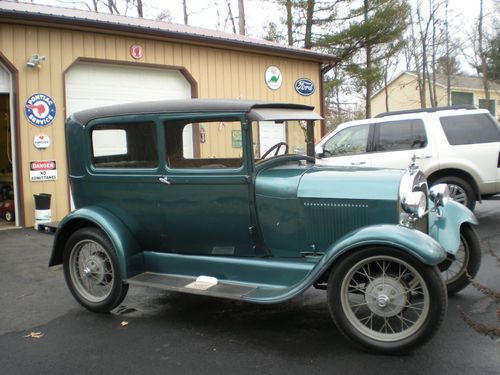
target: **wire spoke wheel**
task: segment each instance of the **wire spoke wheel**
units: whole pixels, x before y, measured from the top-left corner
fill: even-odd
[[[463,276],[467,268],[469,262],[470,254],[469,243],[465,240],[463,235],[461,235],[460,246],[453,260],[450,264],[441,274],[442,277],[446,284],[450,284],[456,281]]]
[[[82,228],[71,234],[65,245],[63,264],[66,282],[75,299],[84,307],[94,312],[107,312],[118,306],[125,297],[129,286],[122,281],[118,259],[113,245],[105,233],[96,228]]]
[[[429,340],[436,332],[446,313],[447,299],[446,289],[437,267],[426,265],[406,252],[396,249],[384,247],[367,247],[348,254],[333,267],[329,277],[327,289],[329,310],[336,325],[345,336],[366,349],[387,353],[405,352],[411,350]]]
[[[106,299],[110,295],[113,285],[114,270],[109,255],[104,247],[92,240],[82,240],[75,245],[70,256],[70,276],[76,289],[83,297],[92,302],[100,302]]]
[[[362,261],[353,266],[345,278],[341,288],[342,306],[348,319],[354,327],[365,335],[374,339],[384,341],[391,341],[400,340],[412,334],[421,327],[429,312],[429,293],[424,281],[417,271],[404,261],[391,257],[373,257]],[[366,275],[360,278],[359,275]]]
[[[481,248],[479,239],[474,229],[469,224],[463,224],[460,230],[460,245],[455,255],[450,256],[439,266],[441,270],[441,277],[446,284],[448,290],[448,294],[452,295],[460,291],[469,285],[470,281],[469,277],[475,277],[479,269],[481,261]]]

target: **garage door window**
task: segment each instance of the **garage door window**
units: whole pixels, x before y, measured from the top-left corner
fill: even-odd
[[[95,168],[154,168],[158,166],[155,123],[129,123],[127,124],[105,124],[94,127],[92,131],[92,163]]]

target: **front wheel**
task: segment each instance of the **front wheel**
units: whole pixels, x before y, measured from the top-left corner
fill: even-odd
[[[441,323],[446,311],[447,303],[446,289],[436,267],[427,266],[408,254],[396,249],[381,247],[371,247],[356,251],[342,260],[330,274],[327,291],[329,309],[332,317],[339,330],[348,338],[366,349],[384,353],[405,352],[420,346],[434,335]]]
[[[66,282],[72,294],[79,303],[89,310],[96,312],[108,312],[120,304],[127,294],[128,285],[123,283],[120,274],[119,265],[116,253],[112,244],[106,235],[100,230],[96,228],[81,228],[71,235],[65,245],[63,262]]]
[[[476,232],[469,224],[463,224],[460,230],[460,246],[456,254],[450,259],[445,260],[439,267],[440,268],[442,277],[446,284],[449,295],[456,294],[469,285],[470,279],[475,277],[479,269],[481,261],[481,251],[480,242]]]

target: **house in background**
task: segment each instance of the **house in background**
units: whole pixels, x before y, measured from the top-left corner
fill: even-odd
[[[421,108],[417,76],[414,72],[403,72],[389,83],[387,89],[387,94],[384,88],[375,93],[372,97],[372,115],[375,116],[380,113],[387,112],[386,103],[386,94],[389,111],[395,111]],[[473,105],[479,108],[485,108],[485,97],[483,87],[482,78],[462,75],[455,75],[451,77],[451,105]],[[438,106],[447,106],[447,76],[442,74],[437,74],[436,79],[436,89]],[[490,112],[497,117],[497,107],[500,103],[500,85],[492,82],[490,84]],[[428,89],[427,85],[426,99],[427,101],[427,107],[431,107]]]

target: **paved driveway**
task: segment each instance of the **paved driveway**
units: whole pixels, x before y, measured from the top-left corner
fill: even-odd
[[[7,374],[233,374],[489,374],[499,374],[500,356],[496,351],[493,340],[475,333],[459,317],[456,306],[461,305],[476,319],[500,326],[494,314],[495,306],[489,299],[470,287],[449,300],[449,309],[442,328],[431,342],[411,355],[403,356],[386,356],[367,354],[357,349],[341,336],[329,318],[324,291],[311,290],[292,301],[278,305],[265,306],[164,292],[146,288],[132,287],[122,306],[111,314],[95,314],[86,311],[74,301],[65,285],[61,267],[47,269],[52,236],[27,229],[0,231],[0,374]],[[477,280],[500,290],[500,262],[488,252],[492,249],[500,257],[500,200],[479,204],[476,213],[480,221],[479,231],[483,246],[483,262]],[[24,337],[32,332],[41,332],[41,338]]]

